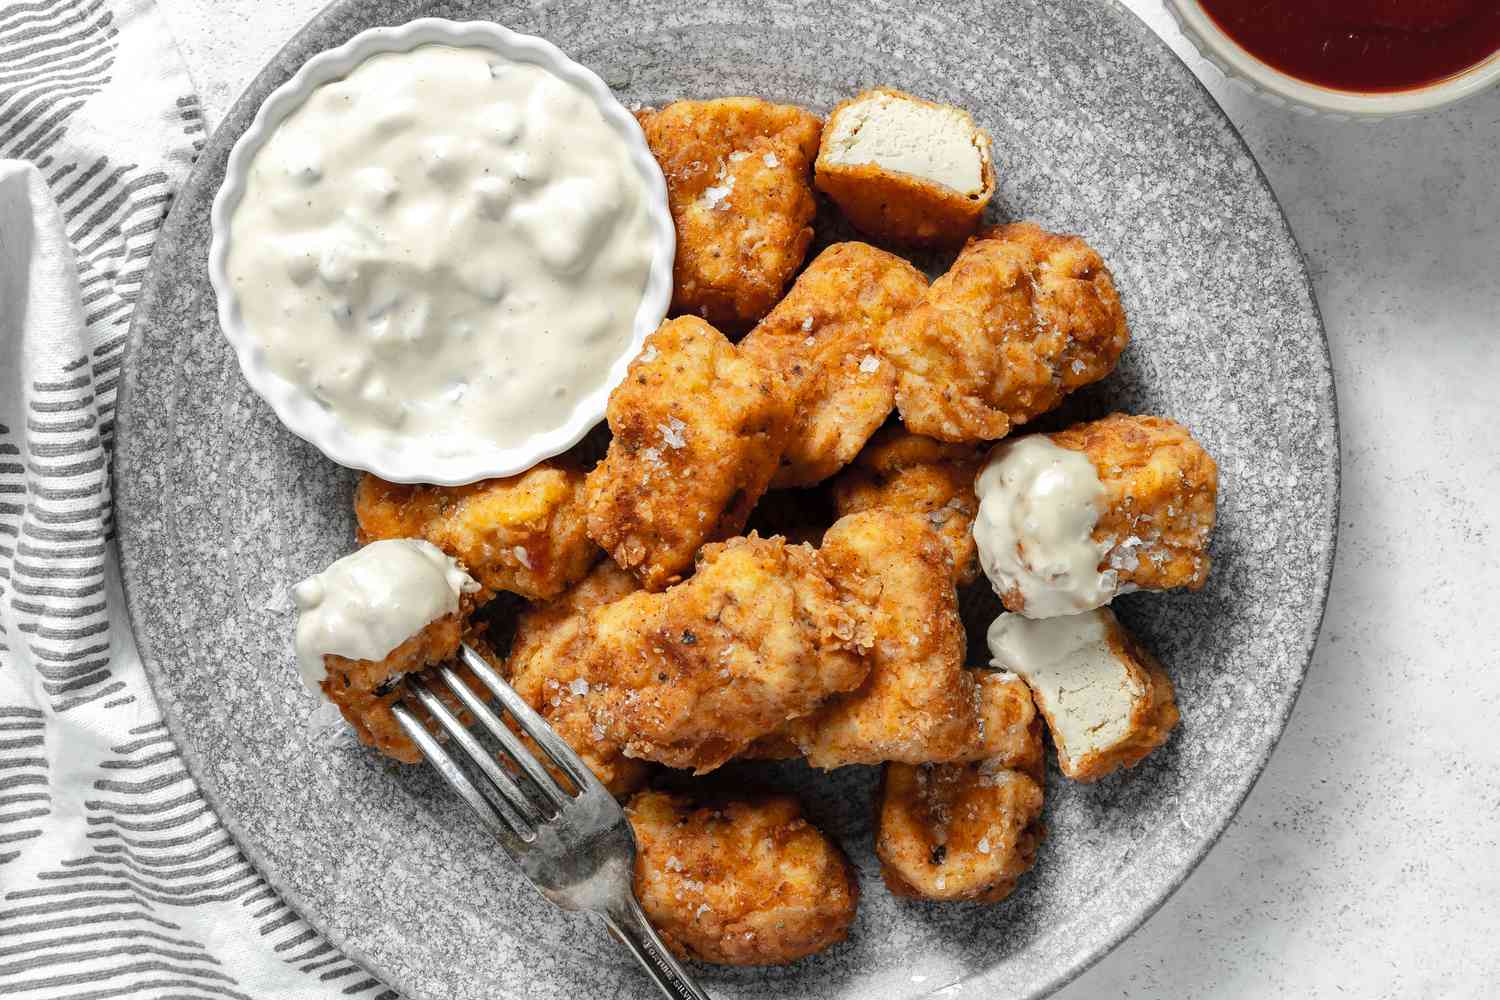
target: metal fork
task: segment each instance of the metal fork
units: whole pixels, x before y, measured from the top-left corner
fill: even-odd
[[[598,913],[670,1000],[710,1000],[666,948],[648,922],[631,888],[637,842],[620,806],[577,755],[467,643],[460,650],[461,659],[523,731],[569,779],[574,790],[567,790],[527,748],[519,736],[447,665],[436,669],[443,683],[498,742],[519,771],[512,775],[496,761],[437,695],[435,683],[426,678],[414,679],[408,687],[484,779],[476,783],[403,703],[392,707],[398,722],[444,779],[465,801],[542,894],[560,908]]]

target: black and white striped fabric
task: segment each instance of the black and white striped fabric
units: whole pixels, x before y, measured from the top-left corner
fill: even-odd
[[[324,941],[281,900],[239,852],[188,774],[150,696],[124,615],[114,556],[109,483],[115,400],[129,318],[167,205],[205,138],[201,113],[168,31],[146,0],[0,0],[0,995],[11,1000],[92,1000],[96,998],[395,998],[394,994]]]

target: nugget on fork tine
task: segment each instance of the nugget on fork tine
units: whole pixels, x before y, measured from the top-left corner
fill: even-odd
[[[709,1000],[650,928],[631,888],[636,842],[621,807],[576,754],[467,643],[459,651],[462,660],[517,725],[567,778],[571,788],[564,788],[526,748],[519,736],[448,666],[438,668],[438,675],[520,771],[508,773],[443,702],[430,679],[412,683],[413,697],[429,712],[482,777],[476,782],[403,703],[392,708],[399,723],[442,777],[467,803],[542,894],[561,908],[597,912],[670,1000]]]

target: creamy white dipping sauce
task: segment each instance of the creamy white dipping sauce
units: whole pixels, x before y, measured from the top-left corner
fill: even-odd
[[[998,444],[976,481],[976,493],[981,503],[972,529],[983,569],[998,595],[1018,591],[1024,602],[1023,615],[1033,619],[1080,613],[1109,603],[1120,589],[1115,569],[1099,570],[1112,546],[1092,539],[1103,508],[1106,493],[1096,470],[1085,454],[1058,446],[1044,435],[1033,435]]]
[[[299,667],[305,684],[316,694],[327,675],[323,657],[329,654],[357,660],[379,660],[437,619],[458,612],[461,594],[476,592],[480,587],[456,562],[429,542],[411,539],[392,539],[373,542],[331,564],[327,569],[297,584],[291,591],[299,613],[295,641]]]
[[[1069,758],[1077,760],[1115,745],[1129,734],[1135,705],[1145,694],[1144,688],[1111,648],[1108,641],[1111,629],[1118,626],[1110,609],[1102,608],[1088,612],[1043,620],[1031,620],[1016,614],[1003,614],[991,625],[987,635],[993,666],[1019,674],[1032,689],[1054,730],[1054,741],[1061,744]]]
[[[630,340],[655,241],[648,220],[646,190],[625,143],[583,91],[536,65],[509,63],[482,49],[427,45],[408,52],[376,54],[340,80],[321,86],[275,130],[251,162],[243,198],[233,213],[227,269],[246,327],[277,374],[312,393],[356,435],[415,437],[439,456],[466,453],[478,445],[516,445],[564,423],[581,397],[601,387]]]

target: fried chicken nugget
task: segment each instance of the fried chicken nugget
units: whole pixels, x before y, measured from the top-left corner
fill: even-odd
[[[927,101],[891,88],[878,88],[861,93],[834,108],[824,129],[815,168],[815,185],[835,202],[856,228],[880,240],[918,246],[957,245],[973,234],[995,189],[995,173],[990,154],[990,136],[962,109]]]
[[[713,963],[744,966],[788,964],[843,941],[854,918],[860,893],[854,869],[839,846],[803,818],[799,802],[790,795],[758,795],[696,802],[692,797],[659,791],[639,792],[625,808],[638,844],[634,876],[635,893],[645,913],[666,944],[679,957]]]
[[[803,260],[814,233],[811,224],[816,208],[811,186],[811,168],[822,128],[820,118],[796,106],[774,104],[754,97],[729,97],[712,100],[674,102],[658,111],[638,114],[648,145],[664,172],[677,238],[672,309],[675,314],[696,314],[721,329],[735,334],[749,328],[771,308]]]
[[[600,562],[582,581],[554,600],[532,606],[521,615],[504,671],[513,687],[579,755],[611,793],[622,799],[640,787],[649,772],[646,763],[625,757],[619,744],[597,737],[579,692],[587,692],[587,683],[580,680],[579,642],[589,611],[621,599],[640,589],[634,577],[607,559]]]
[[[331,654],[323,656],[327,674],[320,686],[325,696],[335,705],[363,743],[402,763],[419,763],[424,759],[419,749],[401,727],[390,708],[407,694],[404,683],[407,677],[417,675],[435,665],[453,660],[461,641],[466,641],[491,662],[498,659],[480,636],[466,632],[465,620],[472,608],[472,600],[466,597],[459,613],[435,620],[379,660],[354,660]],[[438,686],[439,697],[466,726],[473,721],[455,696]],[[459,660],[451,664],[470,686],[489,700],[488,692]],[[414,715],[441,739],[443,735],[424,708],[417,704],[408,704]]]
[[[613,436],[606,458],[587,476],[587,533],[652,591],[679,581],[703,543],[738,534],[773,475],[791,425],[792,408],[783,378],[743,357],[716,329],[695,317],[667,321],[653,333],[608,402],[607,417]]]
[[[976,710],[968,741],[946,740],[930,752],[931,762],[945,761],[944,752],[958,750],[948,761],[967,761],[999,756],[1015,761],[1014,766],[1028,769],[1041,767],[1040,720],[1029,687],[1017,675],[983,669],[965,668],[972,681]],[[793,735],[797,726],[795,722],[778,732],[762,738],[739,755],[744,760],[780,760],[798,758],[803,754]],[[1022,765],[1034,751],[1035,761]]]
[[[1166,741],[1179,719],[1172,683],[1161,663],[1130,634],[1107,607],[1079,614],[1036,620],[1016,614],[1001,614],[989,629],[988,638],[995,666],[1017,672],[1028,684],[1052,734],[1061,772],[1076,781],[1095,781],[1119,769],[1134,766]]]
[[[1040,820],[1044,798],[1041,774],[1009,767],[1002,756],[971,763],[921,765],[887,764],[878,796],[875,846],[886,885],[895,895],[933,901],[998,902],[1010,895],[1020,877],[1032,867],[1046,830]]]
[[[783,373],[796,401],[793,429],[773,483],[776,488],[818,483],[849,463],[894,409],[895,369],[881,358],[880,347],[887,326],[917,306],[926,291],[927,280],[914,266],[897,256],[862,243],[846,242],[827,247],[800,275],[784,299],[740,342],[740,350],[764,367]]]
[[[791,723],[790,733],[812,766],[826,769],[851,764],[899,760],[911,762],[957,759],[973,745],[979,725],[974,677],[964,668],[965,634],[959,615],[951,560],[943,542],[923,517],[878,508],[842,518],[826,533],[820,554],[834,575],[869,605],[873,638],[868,679],[855,691],[833,698],[814,714]]]
[[[694,576],[662,593],[639,592],[590,611],[576,656],[577,692],[590,717],[596,740],[616,742],[630,756],[702,773],[713,770],[786,722],[811,712],[832,695],[857,688],[869,671],[867,612],[855,595],[836,583],[816,550],[754,535],[704,547]]]
[[[1216,518],[1218,471],[1215,461],[1183,425],[1162,417],[1116,414],[1095,421],[1082,423],[1048,436],[1055,445],[1083,453],[1096,468],[1105,492],[1103,509],[1092,536],[1102,544],[1108,542],[1107,566],[1117,571],[1120,584],[1148,590],[1202,589],[1212,568],[1207,548]]]
[[[969,241],[948,272],[933,283],[923,304],[893,326],[884,351],[898,371],[897,404],[903,422],[913,432],[953,442],[994,440],[1058,405],[1066,394],[1104,377],[1114,368],[1129,339],[1128,326],[1110,272],[1098,254],[1081,237],[1052,234],[1028,222],[994,228]]]
[[[924,516],[946,544],[954,566],[956,583],[961,587],[976,579],[979,571],[977,551],[971,528],[979,507],[973,484],[985,457],[977,446],[943,442],[911,433],[895,424],[879,430],[856,459],[853,467],[844,471],[833,483],[834,506],[840,516],[881,507]]]
[[[1022,677],[1009,671],[969,668],[974,678],[979,712],[979,725],[972,746],[952,762],[973,762],[994,759],[1002,759],[1006,766],[1041,778],[1044,768],[1042,739],[1043,717],[1036,704],[1032,690]]]
[[[366,473],[354,494],[359,544],[387,538],[418,538],[427,540],[461,562],[492,596],[497,591],[513,592],[529,599],[552,598],[583,577],[600,556],[599,548],[588,538],[584,521],[584,473],[562,462],[546,461],[521,474],[454,487],[390,483]]]
[[[1014,674],[978,671],[985,726],[963,761],[920,765],[893,763],[885,765],[876,805],[876,850],[887,887],[896,895],[938,901],[997,902],[1010,894],[1019,876],[1031,867],[1045,831],[1039,820],[1043,804],[1044,769],[1041,720],[1025,682]]]

